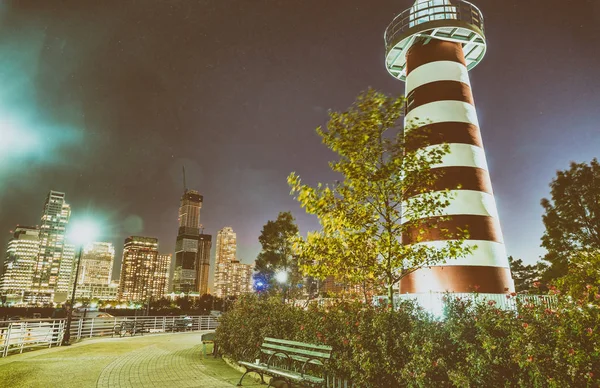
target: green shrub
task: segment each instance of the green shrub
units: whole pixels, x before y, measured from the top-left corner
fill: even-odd
[[[251,295],[240,299],[232,310],[223,315],[216,336],[224,353],[239,360],[245,349],[258,350],[263,338],[267,336],[333,346],[334,357],[327,367],[330,374],[350,380],[359,387],[600,387],[600,319],[598,299],[591,303],[562,298],[553,310],[537,305],[519,304],[517,312],[498,309],[493,302],[475,303],[471,300],[448,299],[444,320],[434,318],[410,302],[402,302],[395,312],[358,303],[340,301],[336,306],[303,309],[283,304],[279,298],[261,298]]]

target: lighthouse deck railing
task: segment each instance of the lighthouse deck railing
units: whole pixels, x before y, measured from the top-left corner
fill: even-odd
[[[483,16],[480,10],[475,6],[467,1],[459,0],[430,0],[430,1],[419,3],[397,15],[387,28],[385,34],[385,43],[388,50],[396,44],[399,40],[399,36],[403,35],[406,31],[415,26],[424,23],[442,20],[456,20],[464,22],[479,28],[483,33],[484,25]]]

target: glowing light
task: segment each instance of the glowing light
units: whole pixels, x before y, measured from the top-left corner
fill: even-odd
[[[287,282],[288,278],[288,273],[285,271],[280,271],[275,274],[275,278],[277,282],[282,283],[282,284]]]
[[[91,220],[75,220],[68,228],[67,238],[71,242],[79,246],[82,246],[94,242],[98,238],[100,230],[99,226],[95,222]]]

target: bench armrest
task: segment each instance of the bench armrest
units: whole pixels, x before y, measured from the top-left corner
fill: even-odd
[[[254,352],[255,353],[251,353],[253,350],[254,349],[248,348],[247,348],[242,351],[242,358],[243,360],[247,359],[251,361],[254,359],[249,356],[252,355],[252,356],[256,355],[256,350],[254,350]]]
[[[267,367],[270,366],[272,358],[275,356],[280,354],[283,355],[287,358],[288,366],[290,365],[292,359],[291,358],[288,354],[282,351],[278,351],[272,354],[271,354],[267,362]]]

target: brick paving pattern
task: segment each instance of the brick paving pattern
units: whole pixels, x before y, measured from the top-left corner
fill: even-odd
[[[205,359],[202,354],[201,333],[196,332],[139,336],[124,338],[86,340],[68,347],[53,348],[0,358],[0,387],[23,388],[46,388],[50,387],[63,388],[115,388],[162,387],[171,388],[188,387],[215,388],[235,386],[242,373],[228,366],[221,360],[208,355]],[[247,377],[244,381],[244,387],[261,385]]]
[[[165,387],[171,385],[177,387],[201,387],[205,388],[232,387],[230,383],[223,381],[209,375],[206,366],[199,363],[198,355],[202,353],[202,345],[190,347],[188,342],[188,348],[176,351],[169,351],[153,345],[133,351],[115,360],[102,371],[98,379],[97,388]]]

